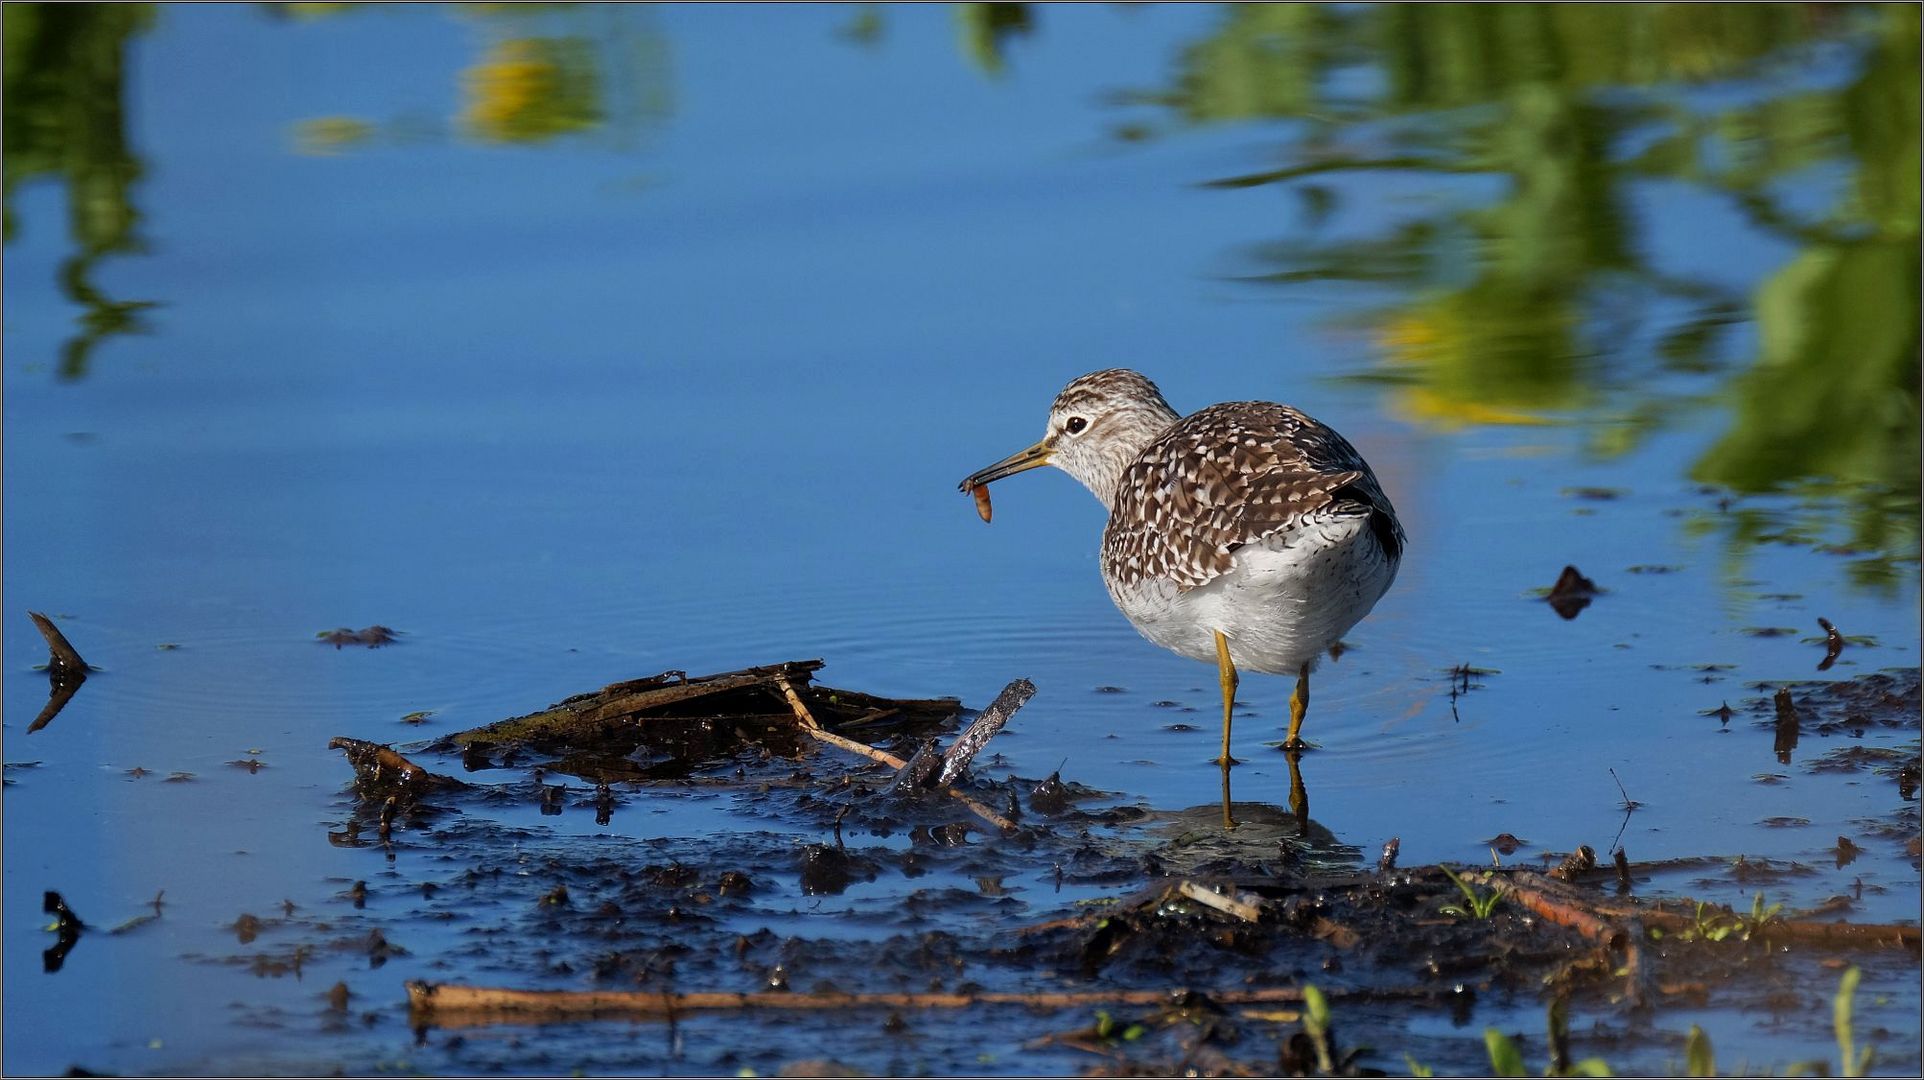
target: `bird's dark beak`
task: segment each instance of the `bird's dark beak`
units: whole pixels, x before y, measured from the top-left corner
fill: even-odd
[[[962,481],[958,488],[966,493],[975,488],[1018,473],[1050,464],[1052,447],[1046,439],[972,474]]]

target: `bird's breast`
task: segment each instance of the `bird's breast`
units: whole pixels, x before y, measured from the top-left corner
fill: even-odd
[[[1289,674],[1314,661],[1367,614],[1393,581],[1397,566],[1370,532],[1367,516],[1355,515],[1310,521],[1234,551],[1228,570],[1200,585],[1185,589],[1170,577],[1131,578],[1111,573],[1105,560],[1105,582],[1118,608],[1149,641],[1186,657],[1214,661],[1214,632],[1221,631],[1229,641],[1231,656],[1240,669]]]

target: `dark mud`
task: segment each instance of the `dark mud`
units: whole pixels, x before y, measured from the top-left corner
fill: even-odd
[[[1826,930],[1852,916],[1846,852],[1917,835],[1914,803],[1808,864],[1720,854],[1651,864],[1543,849],[1535,858],[1551,872],[1394,867],[1394,840],[1380,857],[1339,841],[1299,806],[1229,801],[1170,811],[1136,806],[1058,775],[1038,779],[972,769],[957,791],[1013,820],[1006,833],[945,794],[901,784],[891,768],[807,738],[766,681],[667,701],[652,720],[587,724],[593,694],[532,715],[569,724],[566,740],[524,717],[447,737],[404,755],[340,739],[356,771],[329,840],[368,851],[369,871],[323,910],[236,914],[237,954],[200,958],[275,978],[359,968],[316,1002],[314,1017],[257,1016],[256,1023],[346,1032],[412,1025],[416,1068],[447,1071],[548,1070],[775,1073],[804,1060],[874,1073],[1179,1072],[1249,1076],[1320,1069],[1299,989],[1314,985],[1329,997],[1336,1068],[1406,1070],[1404,1055],[1441,1072],[1486,1069],[1485,1026],[1515,1033],[1532,1059],[1543,1052],[1544,1010],[1554,1003],[1578,1017],[1567,1053],[1603,1057],[1621,1071],[1667,1071],[1683,1059],[1677,1016],[1729,1008],[1822,1028],[1842,966],[1858,965],[1872,984],[1916,979],[1916,929]],[[1789,688],[1799,732],[1823,740],[1876,729],[1916,744],[1916,671]],[[953,703],[899,703],[803,684],[829,731],[910,757],[968,719]],[[634,992],[643,1012],[581,1016],[400,1006],[402,981],[444,988]],[[1807,913],[1695,906],[1691,893],[1839,873],[1837,896]],[[1849,744],[1824,752],[1805,767],[1901,774],[1904,750]],[[1773,733],[1781,726],[1773,697],[1741,708]],[[690,681],[675,674],[615,686],[652,694]],[[796,1009],[813,995],[858,995],[829,1011]],[[1490,840],[1497,860],[1532,845],[1508,834]],[[710,1002],[718,993],[744,996],[728,1008],[661,1005]],[[1224,1002],[1255,991],[1285,995],[1275,1003]],[[698,799],[698,819],[665,808]]]

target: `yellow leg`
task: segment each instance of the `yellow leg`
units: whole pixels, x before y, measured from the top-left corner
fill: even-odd
[[[1223,826],[1225,830],[1231,830],[1237,827],[1239,823],[1235,820],[1232,813],[1231,780],[1230,767],[1224,764],[1221,768],[1222,782],[1221,806]]]
[[[1213,633],[1219,666],[1219,675],[1223,704],[1222,747],[1221,754],[1216,763],[1225,767],[1239,763],[1230,755],[1230,748],[1232,713],[1235,695],[1239,680],[1236,669],[1231,659],[1226,637],[1219,631]]]
[[[1291,720],[1284,746],[1285,750],[1300,750],[1308,746],[1300,737],[1300,731],[1309,703],[1309,668],[1306,663],[1300,671],[1299,678],[1290,700],[1291,710]]]

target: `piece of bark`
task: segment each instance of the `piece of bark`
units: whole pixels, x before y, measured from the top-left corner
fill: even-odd
[[[890,790],[897,792],[916,792],[925,791],[934,786],[935,777],[943,762],[943,755],[934,739],[928,739],[921,742],[915,751],[897,772],[890,785]]]
[[[49,674],[56,678],[67,678],[84,679],[90,667],[47,615],[35,612],[29,612],[30,617],[48,644],[50,651]]]
[[[1034,684],[1024,677],[1008,683],[990,705],[979,714],[948,748],[944,755],[942,766],[936,782],[945,787],[958,781],[964,774],[970,762],[988,742],[1036,692]]]
[[[493,749],[527,745],[565,749],[589,749],[611,740],[636,739],[638,728],[652,721],[712,717],[784,725],[792,709],[780,684],[786,680],[826,731],[843,723],[871,718],[884,710],[897,712],[907,724],[946,722],[962,708],[956,699],[888,699],[841,689],[810,686],[810,679],[824,663],[815,658],[691,678],[679,670],[647,678],[614,683],[592,692],[575,695],[540,711],[449,735],[435,744],[435,749]]]
[[[341,749],[357,773],[357,783],[374,792],[398,794],[405,804],[435,790],[466,787],[461,781],[433,773],[396,752],[390,746],[346,737],[337,737],[329,741],[329,749]]]
[[[47,642],[49,649],[48,673],[50,680],[50,695],[47,703],[25,731],[28,735],[46,728],[69,702],[92,670],[50,618],[43,613],[29,612],[30,618]]]

